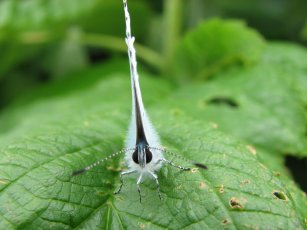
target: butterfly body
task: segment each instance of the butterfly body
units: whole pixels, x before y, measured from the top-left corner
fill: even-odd
[[[155,180],[159,197],[161,200],[160,186],[156,172],[161,168],[163,163],[167,163],[174,167],[187,171],[192,169],[188,167],[183,167],[175,164],[171,161],[164,158],[163,153],[168,153],[176,157],[177,155],[162,148],[160,142],[159,136],[151,123],[149,118],[145,110],[143,103],[137,70],[136,53],[133,43],[135,38],[131,36],[130,25],[130,16],[129,14],[126,0],[123,0],[124,6],[126,26],[126,39],[125,39],[128,49],[128,55],[129,59],[131,80],[132,100],[132,114],[127,136],[125,144],[125,148],[82,169],[73,172],[73,175],[77,175],[89,170],[101,163],[109,159],[122,153],[125,153],[125,159],[128,170],[120,173],[120,185],[115,194],[120,193],[123,185],[123,176],[131,174],[138,174],[137,181],[137,188],[139,195],[140,203],[141,201],[141,192],[140,185],[145,177],[149,177]],[[192,163],[201,168],[206,169],[206,166],[199,163],[198,164]]]
[[[158,136],[148,117],[143,105],[139,81],[131,76],[132,100],[132,113],[131,120],[126,141],[126,148],[132,149],[135,148],[135,151],[127,151],[126,154],[125,159],[129,168],[130,169],[134,169],[141,173],[145,173],[148,171],[153,172],[159,170],[162,165],[161,159],[163,158],[162,152],[158,150],[153,150],[149,148],[152,146],[160,148],[160,141]]]

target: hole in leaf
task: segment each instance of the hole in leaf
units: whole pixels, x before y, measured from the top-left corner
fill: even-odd
[[[279,199],[284,200],[288,200],[287,196],[282,192],[278,191],[274,191],[273,194],[273,195]]]
[[[233,197],[233,198],[230,199],[229,203],[231,207],[231,208],[236,209],[243,209],[243,203],[242,205],[238,198]]]
[[[307,192],[307,181],[305,176],[303,175],[306,175],[307,162],[307,158],[302,158],[300,159],[296,157],[291,156],[287,156],[286,159],[285,163],[288,169],[290,170],[295,182],[297,182],[302,189],[303,191]]]
[[[230,223],[230,221],[226,219],[224,219],[221,223],[224,225],[226,225]]]
[[[208,103],[208,104],[225,105],[229,107],[236,108],[239,106],[237,102],[236,103],[233,99],[225,97],[224,97],[220,96],[222,97],[215,97],[209,100]]]

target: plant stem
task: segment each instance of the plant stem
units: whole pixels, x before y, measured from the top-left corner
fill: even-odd
[[[181,0],[165,0],[164,3],[164,31],[163,52],[164,60],[163,71],[164,73],[168,73],[170,71],[171,61],[174,51],[176,43],[180,35],[181,30],[182,20],[183,1]]]
[[[83,34],[81,33],[78,38],[81,45],[85,45],[103,48],[115,51],[123,52],[127,53],[127,48],[123,38],[120,38],[113,36],[98,34]],[[137,52],[137,56],[159,72],[162,70],[163,62],[161,55],[154,51],[148,48],[137,43],[135,45]],[[35,32],[28,31],[22,34],[19,38],[20,42],[24,44],[37,44],[50,42],[54,39],[51,33],[43,31]]]
[[[119,38],[114,36],[90,34],[82,34],[81,37],[80,41],[82,44],[92,46],[104,48],[116,51],[124,52],[126,53],[127,52],[127,48],[123,38]],[[135,43],[135,46],[137,51],[138,57],[159,71],[161,71],[162,67],[162,60],[161,55],[150,49],[146,47],[139,44]]]

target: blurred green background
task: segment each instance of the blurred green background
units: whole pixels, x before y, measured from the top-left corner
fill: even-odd
[[[26,92],[43,84],[47,84],[52,81],[59,80],[69,73],[90,67],[119,55],[125,56],[126,52],[123,42],[124,28],[122,4],[121,0],[89,0],[85,1],[71,0],[2,0],[0,6],[0,108],[3,108],[16,98],[21,96]],[[233,18],[243,19],[249,26],[254,28],[269,40],[288,40],[306,45],[306,24],[307,1],[303,0],[236,0],[232,1],[222,0],[191,0],[187,1],[179,0],[164,1],[160,0],[130,0],[129,3],[133,17],[132,24],[133,34],[137,37],[137,42],[159,55],[167,56],[170,48],[165,47],[167,42],[164,37],[163,29],[167,15],[164,10],[168,7],[173,7],[173,14],[177,14],[176,22],[172,23],[178,28],[171,28],[179,36],[189,29],[193,28],[203,20],[210,17]],[[159,68],[154,57],[149,60],[142,60],[145,65],[155,72],[161,72],[164,68]],[[174,44],[176,40],[172,40],[167,43]]]
[[[124,20],[121,0],[2,0],[0,4],[0,110],[3,110],[15,101],[24,97],[35,89],[56,81],[60,82],[78,72],[91,68],[96,65],[121,57],[126,58],[126,48],[124,42]],[[202,21],[212,17],[241,19],[245,21],[249,27],[254,28],[268,40],[279,40],[288,41],[306,46],[307,36],[307,0],[198,0],[129,0],[129,6],[132,17],[132,28],[133,34],[136,38],[138,55],[141,67],[152,73],[163,76],[171,73],[170,64],[176,42],[188,31],[195,27]],[[288,157],[287,162],[288,166],[295,169],[292,173],[298,173],[297,179],[303,173],[306,166],[306,160],[299,160],[293,157]],[[302,178],[300,182],[301,186],[306,188]]]

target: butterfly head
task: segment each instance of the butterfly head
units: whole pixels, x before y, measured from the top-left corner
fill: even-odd
[[[151,162],[153,157],[153,155],[150,149],[149,148],[148,144],[144,143],[140,142],[142,143],[138,143],[132,155],[132,159],[134,163],[138,164],[141,168],[145,168],[145,166]]]

